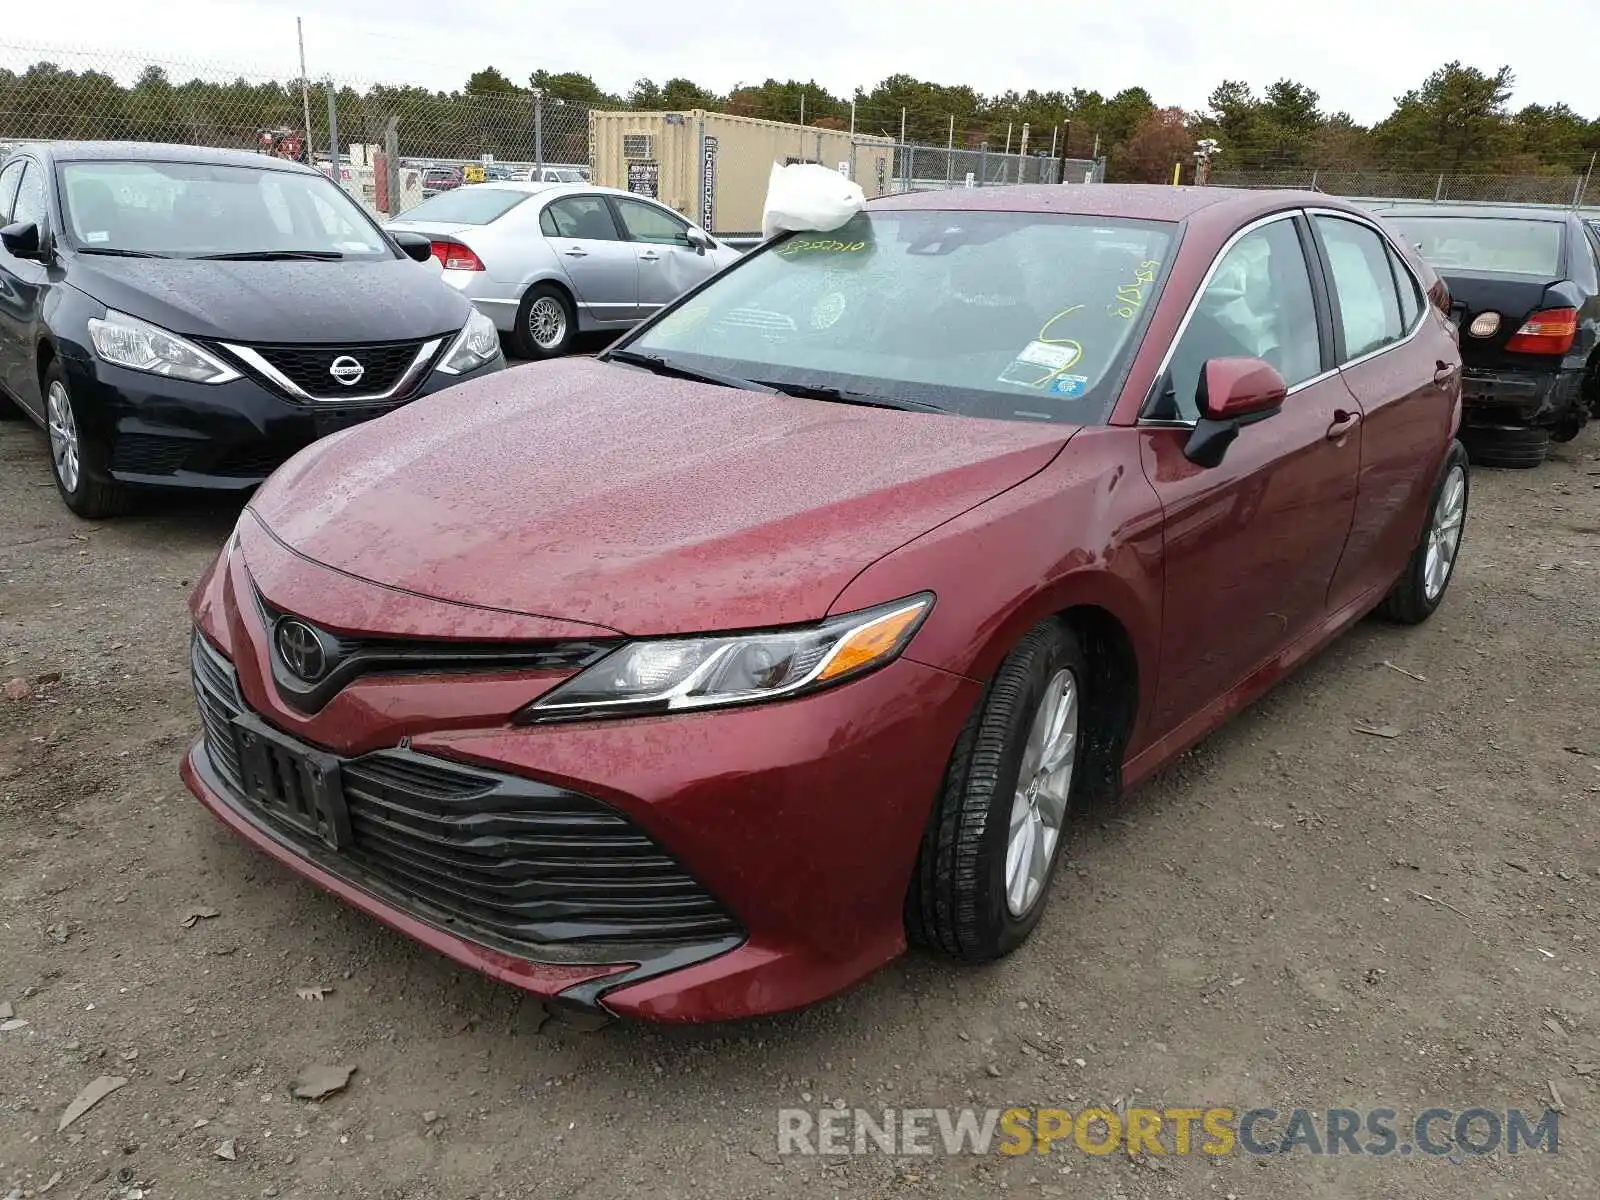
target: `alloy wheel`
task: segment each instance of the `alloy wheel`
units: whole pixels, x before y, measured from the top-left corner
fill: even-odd
[[[1010,819],[1005,867],[1006,907],[1015,918],[1030,912],[1044,891],[1054,859],[1071,792],[1076,753],[1080,706],[1077,681],[1072,670],[1062,669],[1049,680],[1032,723],[1022,757]]]
[[[565,337],[567,324],[566,314],[560,302],[548,295],[535,300],[529,308],[527,319],[529,335],[537,347],[546,351],[552,350],[559,346]]]
[[[57,379],[49,384],[47,395],[47,416],[49,437],[54,468],[63,489],[69,493],[77,491],[81,472],[81,457],[79,436],[70,399],[65,385]]]
[[[1463,531],[1466,493],[1465,470],[1456,464],[1447,475],[1436,502],[1429,531],[1423,576],[1424,592],[1430,602],[1438,598],[1448,581],[1454,565]]]

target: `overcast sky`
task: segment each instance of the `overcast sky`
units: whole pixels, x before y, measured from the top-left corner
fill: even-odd
[[[1384,117],[1398,95],[1452,57],[1489,71],[1508,63],[1518,76],[1514,104],[1566,102],[1590,119],[1600,115],[1600,0],[1450,0],[1342,0],[1306,7],[1287,0],[968,0],[820,0],[808,5],[732,0],[719,4],[678,4],[652,0],[568,0],[563,5],[507,0],[303,0],[70,0],[71,21],[11,23],[0,39],[0,57],[10,66],[33,57],[23,27],[49,31],[48,47],[224,65],[283,77],[297,74],[295,16],[304,17],[308,73],[358,81],[406,81],[446,90],[458,87],[472,70],[492,64],[521,83],[537,67],[587,72],[609,90],[624,91],[641,75],[660,81],[679,74],[718,91],[768,77],[813,79],[841,95],[897,72],[983,90],[1147,87],[1159,103],[1198,109],[1221,78],[1244,78],[1257,88],[1285,75],[1314,87],[1330,110],[1345,109],[1365,124]],[[86,65],[57,54],[64,67]]]

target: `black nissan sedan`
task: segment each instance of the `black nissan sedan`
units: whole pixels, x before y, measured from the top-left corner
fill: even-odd
[[[106,142],[29,145],[0,166],[0,409],[14,405],[47,429],[56,484],[69,508],[92,519],[123,512],[140,486],[248,490],[313,440],[461,381],[504,368],[498,336],[491,322],[439,278],[425,237],[384,232],[353,198],[317,170],[265,155],[180,146]]]

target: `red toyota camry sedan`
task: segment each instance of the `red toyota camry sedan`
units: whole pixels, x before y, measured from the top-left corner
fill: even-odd
[[[1460,361],[1445,288],[1378,219],[1322,195],[1144,187],[965,189],[874,201],[839,230],[779,237],[654,316],[598,357],[543,362],[484,379],[315,443],[262,486],[194,596],[193,672],[205,734],[182,766],[189,787],[229,828],[332,893],[463,964],[587,1014],[686,1022],[773,1013],[830,997],[917,943],[972,961],[1016,949],[1041,919],[1074,805],[1136,785],[1368,612],[1419,623],[1441,603],[1458,556],[1469,491],[1459,442]]]

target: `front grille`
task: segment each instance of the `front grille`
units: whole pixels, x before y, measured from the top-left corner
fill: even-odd
[[[121,433],[116,436],[113,447],[111,469],[116,472],[147,475],[170,475],[182,468],[188,456],[196,448],[196,442],[190,439],[132,433]]]
[[[353,400],[385,393],[398,383],[425,343],[419,340],[399,343],[334,346],[312,345],[258,345],[251,348],[304,392],[315,398],[330,400]],[[335,361],[345,357],[355,359],[365,370],[359,381],[348,387],[336,380],[329,370]]]
[[[349,840],[334,857],[355,870],[356,880],[377,884],[386,896],[425,920],[510,948],[576,946],[591,943],[699,943],[738,934],[737,922],[663,848],[619,812],[592,797],[544,783],[458,765],[403,749],[337,760]],[[282,814],[303,798],[289,782],[296,770],[279,768],[266,802],[244,795],[236,721],[263,728],[243,703],[231,664],[197,633],[194,643],[194,681],[205,731],[205,749],[232,802],[266,821],[281,837],[312,857],[330,852],[308,832],[308,821],[285,821]],[[272,730],[275,754],[325,760],[325,754]]]
[[[579,672],[615,649],[616,639],[559,640],[527,642],[479,642],[418,638],[378,638],[343,635],[319,627],[315,633],[326,655],[326,673],[311,683],[291,673],[275,649],[270,657],[273,679],[279,697],[303,713],[316,713],[344,688],[361,676],[379,673],[400,673],[482,671]],[[262,623],[271,629],[286,619],[302,620],[270,603],[259,591],[253,592]]]

